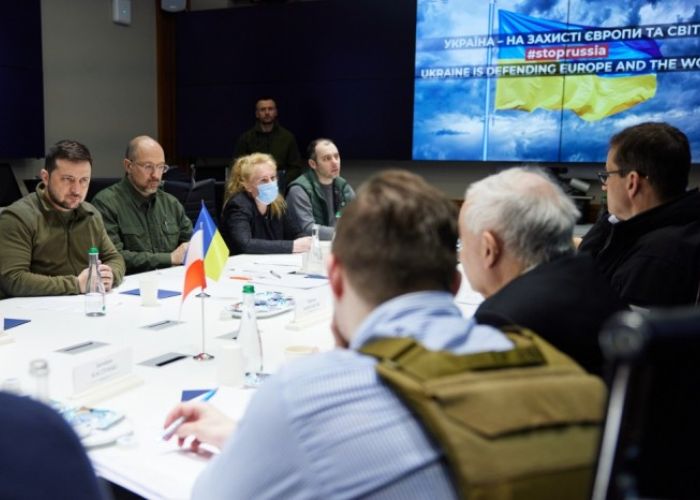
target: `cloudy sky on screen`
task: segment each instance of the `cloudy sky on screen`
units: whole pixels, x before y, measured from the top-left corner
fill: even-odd
[[[598,121],[586,122],[570,111],[537,111],[498,110],[490,116],[488,159],[498,161],[561,161],[604,162],[609,137],[624,127],[644,121],[667,121],[685,131],[691,139],[694,159],[700,162],[700,72],[675,72],[657,75],[657,92],[655,97],[628,110]],[[479,160],[481,156],[484,121],[486,80],[475,78],[447,80],[416,80],[414,122],[414,159]],[[635,0],[620,2],[605,0],[498,0],[495,7],[535,17],[595,27],[611,27],[700,22],[700,2],[688,0]],[[483,35],[488,32],[488,1],[476,2],[472,0],[418,0],[417,44],[423,39]],[[416,55],[416,68],[486,64],[486,51],[478,49],[444,51],[419,51]],[[700,37],[657,41],[664,57],[700,56]]]

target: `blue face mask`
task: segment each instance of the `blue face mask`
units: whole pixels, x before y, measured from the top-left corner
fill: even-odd
[[[272,182],[259,184],[257,187],[258,191],[258,195],[256,198],[258,201],[266,205],[270,204],[277,198],[278,194],[278,186],[276,181],[270,181]]]

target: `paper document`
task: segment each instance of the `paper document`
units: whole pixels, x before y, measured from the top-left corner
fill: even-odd
[[[324,286],[328,284],[328,279],[324,277],[314,277],[302,274],[278,274],[277,276],[269,275],[270,276],[265,275],[253,276],[252,283],[260,285],[264,285],[276,287],[282,287],[300,289],[309,289]]]

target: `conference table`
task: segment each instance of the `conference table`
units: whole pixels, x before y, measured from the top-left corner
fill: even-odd
[[[233,418],[239,420],[256,389],[248,387],[227,387],[220,384],[221,354],[234,340],[240,321],[231,315],[230,307],[242,299],[242,284],[253,283],[258,291],[280,291],[294,300],[296,307],[278,315],[257,320],[261,334],[265,372],[274,373],[288,360],[285,351],[288,346],[306,346],[322,352],[335,348],[330,327],[332,305],[327,280],[313,276],[313,286],[305,287],[305,275],[295,274],[302,267],[302,255],[242,255],[229,258],[220,279],[208,282],[206,298],[192,292],[183,303],[181,294],[185,271],[182,266],[127,276],[119,287],[106,294],[106,316],[88,318],[84,313],[84,296],[11,298],[0,301],[2,317],[31,320],[6,331],[10,341],[0,344],[0,383],[14,385],[31,395],[35,382],[27,371],[31,360],[41,358],[48,361],[50,398],[69,406],[86,404],[124,414],[124,419],[92,441],[87,436],[88,453],[98,475],[145,498],[189,498],[195,479],[211,457],[205,452],[198,454],[178,447],[174,439],[166,442],[161,439],[165,415],[183,398],[183,391],[203,391],[218,387],[216,395],[208,402]],[[142,306],[140,295],[133,295],[143,277],[157,277],[159,290],[174,295],[159,300],[156,307]],[[472,314],[480,299],[465,282],[456,301],[466,315]],[[203,351],[202,338],[205,351],[215,357],[211,361],[198,361],[192,357]],[[85,388],[91,378],[105,381]],[[292,362],[304,362],[303,357]]]

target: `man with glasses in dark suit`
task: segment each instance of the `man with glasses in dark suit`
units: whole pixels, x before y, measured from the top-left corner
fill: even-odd
[[[127,273],[135,273],[182,264],[192,231],[192,224],[186,215],[182,204],[173,196],[159,189],[162,181],[163,174],[170,168],[165,162],[164,150],[158,142],[147,136],[137,136],[129,142],[123,162],[125,170],[125,176],[120,182],[101,191],[93,198],[92,202],[102,214],[107,232],[117,249],[125,260]]]
[[[698,303],[700,280],[700,194],[697,188],[687,190],[691,158],[689,142],[685,134],[669,124],[648,122],[627,128],[612,137],[604,171],[599,174],[607,199],[608,210],[583,239],[578,250],[590,252],[594,257],[598,266],[624,300],[631,304],[644,307],[686,305]]]

